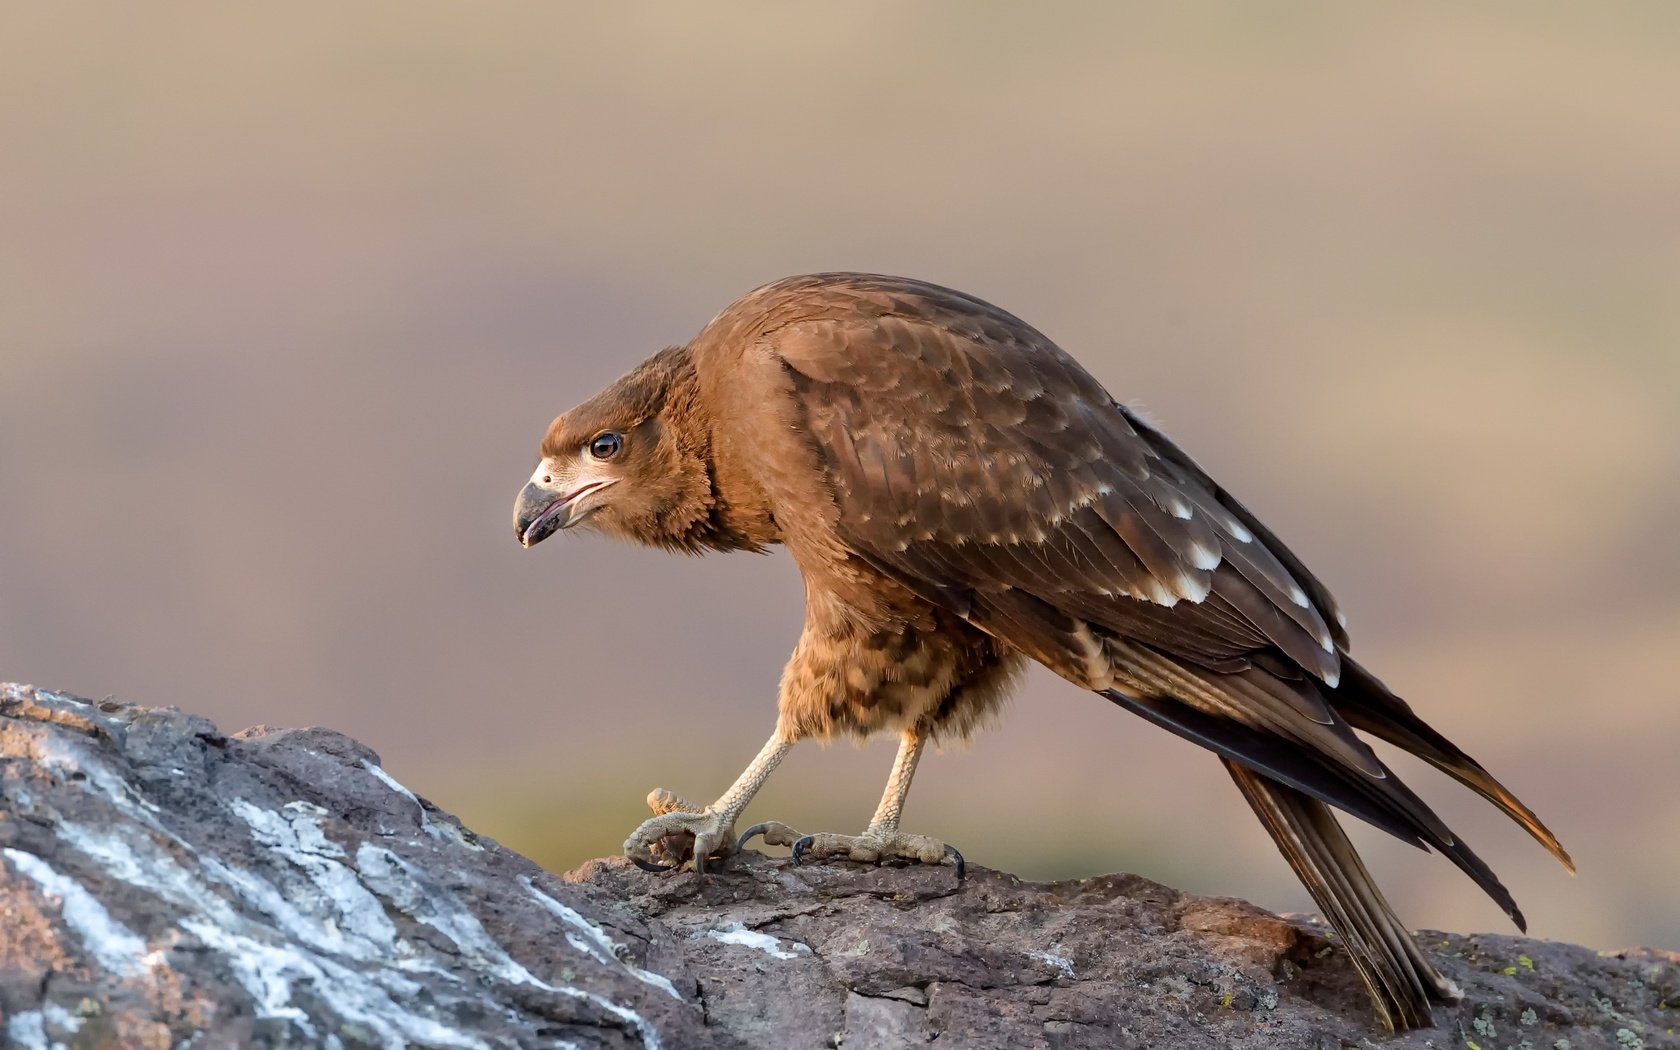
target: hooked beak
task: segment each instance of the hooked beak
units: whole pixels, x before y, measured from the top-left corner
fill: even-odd
[[[584,519],[591,508],[581,506],[585,496],[615,484],[618,478],[592,480],[564,492],[545,486],[535,479],[525,485],[516,500],[513,519],[516,536],[524,547],[529,548],[559,530],[571,527]]]

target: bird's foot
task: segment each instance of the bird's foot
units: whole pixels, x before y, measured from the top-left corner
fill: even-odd
[[[804,835],[780,822],[770,822],[750,827],[735,844],[734,851],[739,852],[750,838],[762,834],[766,844],[791,846],[794,863],[838,857],[864,863],[878,864],[892,857],[927,864],[952,864],[959,880],[966,875],[966,867],[963,855],[952,846],[927,836],[906,833],[893,829],[872,826],[859,836],[825,833]]]
[[[670,871],[692,857],[696,873],[704,877],[706,858],[721,855],[726,856],[734,851],[733,819],[708,808],[702,808],[682,797],[664,789],[657,789],[649,794],[647,801],[655,816],[642,823],[624,843],[624,855],[639,868],[652,872]]]

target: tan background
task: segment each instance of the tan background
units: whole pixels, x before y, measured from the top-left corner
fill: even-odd
[[[910,273],[991,298],[1045,329],[1123,398],[1137,398],[1321,572],[1349,610],[1359,656],[1531,801],[1578,855],[1583,875],[1572,881],[1492,810],[1426,772],[1413,779],[1505,877],[1541,934],[1606,947],[1635,942],[1680,949],[1680,706],[1673,683],[1680,632],[1680,6],[1514,5],[1506,16],[1449,6],[1054,7],[1018,5],[430,5],[8,5],[0,20],[0,676],[206,712],[222,725],[327,723],[375,745],[396,775],[474,824],[558,868],[616,849],[656,784],[710,799],[755,751],[771,725],[776,677],[799,627],[798,580],[785,556],[680,559],[575,536],[522,552],[508,514],[547,420],[762,280],[840,267]],[[999,732],[924,765],[907,823],[957,842],[974,861],[1039,876],[1126,870],[1288,909],[1308,903],[1213,759],[1038,673]],[[799,749],[750,813],[820,830],[856,830],[873,807],[891,752]],[[1365,836],[1401,912],[1418,925],[1503,929],[1501,917],[1447,863]]]

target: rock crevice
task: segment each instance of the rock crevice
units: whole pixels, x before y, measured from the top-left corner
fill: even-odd
[[[1463,1004],[1438,1011],[1438,1028],[1383,1039],[1373,1028],[1361,985],[1321,927],[1231,900],[1198,898],[1128,874],[1041,885],[977,867],[958,885],[950,869],[806,865],[750,852],[701,883],[691,874],[647,875],[618,860],[595,861],[558,876],[464,827],[389,776],[370,749],[331,731],[254,729],[226,737],[202,717],[0,685],[0,1044],[22,1047],[645,1047],[1284,1047],[1680,1047],[1680,957],[1645,949],[1610,953],[1518,937],[1426,935],[1443,971],[1468,992]]]

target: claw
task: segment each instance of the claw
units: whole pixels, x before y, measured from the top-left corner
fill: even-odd
[[[676,865],[661,865],[631,854],[628,859],[641,870],[652,873],[661,873],[673,870]]]
[[[958,881],[964,880],[966,873],[966,865],[962,854],[954,847],[947,844],[945,847],[946,856],[953,861],[956,869],[956,877]]]
[[[738,837],[734,849],[737,854],[743,851],[747,842],[753,838],[765,832],[771,825],[767,822],[761,822],[750,827]]]
[[[813,845],[814,836],[806,835],[796,841],[791,847],[792,853],[791,859],[794,865],[798,866],[803,863],[802,856],[804,852]]]

